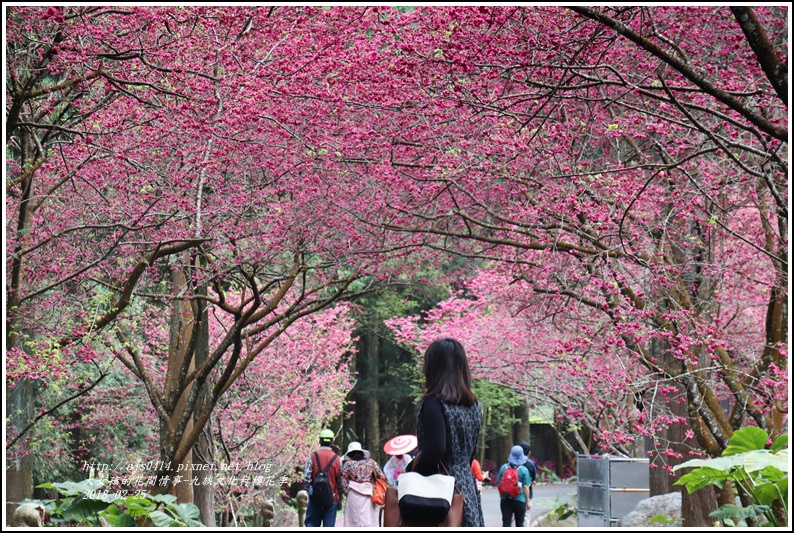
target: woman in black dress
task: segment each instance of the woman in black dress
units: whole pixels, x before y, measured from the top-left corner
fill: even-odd
[[[484,522],[480,498],[471,468],[482,420],[482,409],[471,389],[472,378],[464,348],[458,341],[447,337],[435,341],[426,349],[424,362],[425,392],[418,414],[417,423],[418,450],[422,453],[409,464],[409,469],[424,475],[439,473],[439,461],[444,464],[466,500],[461,527],[484,527]]]

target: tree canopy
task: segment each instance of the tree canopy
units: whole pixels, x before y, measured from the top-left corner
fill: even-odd
[[[553,399],[571,420],[587,423],[613,451],[675,423],[685,429],[687,452],[718,457],[735,430],[751,423],[778,437],[788,418],[788,11],[784,6],[562,7],[548,6],[402,7],[215,6],[8,6],[6,13],[6,370],[9,402],[25,406],[55,383],[70,383],[63,397],[88,394],[111,360],[146,393],[148,423],[158,425],[160,459],[182,465],[214,418],[239,450],[276,409],[289,415],[270,422],[268,451],[299,438],[296,419],[318,428],[350,387],[344,362],[354,336],[345,301],[464,262],[462,289],[425,317],[398,317],[390,324],[417,350],[445,331],[466,339],[478,373],[492,380]],[[9,419],[9,444],[21,456],[31,453],[24,432],[36,414],[26,406]],[[636,399],[665,406],[661,418],[637,409]],[[93,377],[72,379],[80,369],[93,368]]]

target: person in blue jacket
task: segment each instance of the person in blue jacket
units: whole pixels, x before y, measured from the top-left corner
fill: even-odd
[[[523,527],[526,514],[531,507],[529,492],[532,481],[530,477],[529,471],[525,465],[527,459],[521,446],[515,444],[512,448],[508,457],[508,461],[501,467],[497,476],[497,486],[501,487],[501,481],[508,468],[513,468],[517,470],[518,484],[520,490],[517,496],[511,498],[509,495],[500,493],[500,507],[502,514],[502,523],[503,527],[511,527],[513,519],[515,517],[516,527]]]

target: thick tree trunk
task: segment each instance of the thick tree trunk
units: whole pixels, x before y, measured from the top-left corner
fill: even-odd
[[[29,380],[21,380],[15,383],[15,387],[11,389],[6,388],[6,410],[9,426],[13,426],[18,431],[28,425],[34,419],[34,384]],[[20,502],[25,499],[33,497],[33,455],[27,455],[21,458],[13,460],[6,460],[6,502]],[[19,506],[13,503],[6,503],[6,514],[9,525],[14,510]]]
[[[363,332],[359,337],[357,353],[355,355],[355,364],[354,371],[356,372],[357,380],[352,389],[350,395],[354,403],[354,413],[351,418],[349,423],[353,430],[351,434],[356,435],[358,439],[362,435],[368,432],[367,425],[366,385],[365,368],[364,360],[367,356],[365,352],[367,348],[367,344],[365,340]]]
[[[170,337],[168,365],[164,393],[167,404],[174,406],[169,414],[173,424],[177,426],[185,410],[190,386],[181,394],[174,404],[182,372],[187,364],[188,371],[194,369],[193,354],[188,352],[194,320],[193,310],[189,302],[175,299],[171,311]],[[177,496],[179,503],[193,503],[192,466],[192,453],[188,453],[182,464],[172,464],[170,473],[171,493]],[[172,274],[175,295],[181,294],[188,283],[185,273],[179,269],[175,269]],[[175,443],[168,442],[167,434],[161,424],[161,459],[167,462],[171,460],[166,450]],[[191,417],[183,432],[177,432],[174,440],[179,441],[192,430],[193,422]]]
[[[506,462],[511,449],[514,444],[513,439],[513,432],[510,430],[492,440],[492,448],[497,466],[500,466]],[[491,421],[492,425],[496,424],[500,424],[504,425],[504,420],[511,414],[508,409],[504,408],[491,413]]]
[[[200,510],[200,520],[206,527],[216,527],[215,516],[214,493],[215,482],[212,468],[200,468],[192,474],[197,483],[193,487],[193,502]],[[199,333],[196,348],[195,360],[197,365],[202,364],[207,358],[209,354],[209,331],[206,305],[202,302],[195,302],[193,308],[199,318]],[[192,457],[194,464],[211,466],[215,464],[211,422],[209,422],[193,447]],[[208,384],[204,384],[201,389],[195,411],[199,412],[209,399],[208,397],[210,390]],[[206,289],[199,291],[206,296]]]
[[[378,402],[378,391],[380,339],[375,331],[368,328],[362,334],[359,343],[360,349],[356,359],[356,367],[361,378],[355,388],[356,410],[356,434],[362,445],[369,450],[376,450],[382,447],[380,425],[380,406]]]
[[[23,236],[14,249],[11,259],[11,280],[6,289],[6,300],[8,313],[6,323],[6,351],[18,346],[24,350],[24,337],[21,333],[24,327],[19,314],[21,288],[24,286],[25,270],[25,260],[21,252],[27,244],[31,234],[30,229],[31,219],[30,202],[36,193],[32,174],[21,183],[22,196],[19,201],[19,212],[16,227],[18,234]],[[35,417],[35,401],[37,384],[32,381],[25,379],[16,382],[13,389],[6,388],[7,427],[14,426],[18,432],[27,426]],[[21,458],[11,461],[6,460],[6,502],[18,502],[33,496],[33,456],[27,455]],[[25,168],[35,161],[35,144],[29,129],[23,128],[20,134],[20,167]],[[17,505],[7,504],[7,519],[10,520]],[[14,229],[11,223],[9,229]]]
[[[686,428],[683,424],[671,424],[655,435],[657,442],[662,443],[658,446],[649,445],[650,463],[657,468],[650,468],[650,495],[654,496],[674,492],[686,492],[682,487],[673,485],[677,477],[672,475],[662,466],[666,465],[673,467],[689,459],[688,454],[689,446],[684,446],[685,437],[684,432]],[[654,412],[663,412],[668,409],[672,416],[687,417],[686,404],[678,404],[674,397],[671,401],[665,402],[659,409],[652,408]],[[679,458],[660,454],[660,448],[665,449],[669,448],[674,452],[683,454],[685,458]]]
[[[345,434],[355,434],[357,429],[359,405],[361,398],[358,389],[358,383],[354,383],[353,387],[348,396],[349,399],[346,405],[345,410],[352,413],[350,415],[343,417],[343,430]],[[358,376],[359,366],[358,360],[360,355],[355,351],[351,356],[349,366],[351,375]]]
[[[193,488],[193,503],[199,508],[200,514],[200,520],[206,527],[216,527],[215,516],[214,493],[215,482],[212,470],[199,469],[193,473],[193,478],[197,480]],[[212,459],[213,455],[213,448],[211,428],[210,423],[209,423],[199,438],[194,446],[193,456],[195,464],[200,464],[215,463]]]
[[[479,438],[478,451],[477,456],[483,470],[485,466],[486,436],[488,428],[487,424],[488,416],[488,409],[486,406],[483,410],[483,418],[482,425],[480,431]]]
[[[364,342],[366,347],[363,360],[359,360],[368,385],[366,394],[364,398],[366,418],[365,422],[366,426],[365,436],[363,444],[365,448],[371,450],[380,448],[381,444],[380,427],[379,421],[380,417],[379,413],[380,409],[377,393],[378,392],[380,348],[380,338],[374,330],[368,330],[364,336]]]
[[[650,447],[650,462],[658,468],[650,468],[650,497],[679,491],[682,495],[682,518],[684,527],[712,527],[714,521],[707,516],[717,508],[716,493],[708,487],[690,494],[679,486],[672,485],[682,472],[672,477],[663,466],[673,467],[692,458],[689,452],[693,447],[698,448],[697,441],[686,438],[685,431],[690,427],[683,424],[663,424],[661,430],[654,436],[659,445]],[[656,398],[660,405],[651,405],[647,399],[641,404],[644,411],[661,415],[668,414],[674,418],[689,419],[692,424],[687,403],[678,400],[687,397],[685,386],[677,385],[678,393]],[[673,368],[677,363],[658,343],[652,343],[652,350],[655,355]],[[667,448],[675,453],[668,455],[659,453]],[[677,453],[683,457],[676,457]]]
[[[671,476],[665,468],[650,468],[650,497],[679,491],[682,495],[682,518],[684,527],[695,527],[700,528],[713,526],[713,521],[707,515],[717,509],[717,499],[714,491],[707,487],[691,494],[680,486],[672,485],[680,475]],[[666,443],[662,446],[676,453],[680,453],[685,457],[681,458],[666,455],[660,457],[658,449],[651,448],[651,464],[674,466],[689,459],[688,452],[691,446],[685,444],[685,426],[681,424],[670,424],[666,429],[656,435],[660,442]],[[677,402],[673,398],[666,406],[674,416],[686,417],[686,404]]]
[[[570,460],[569,462],[574,473],[576,472],[577,464],[577,458],[576,454],[567,450],[562,441],[564,437],[557,431],[554,432],[555,438],[555,472],[557,476],[561,478],[565,477],[565,456],[567,455]],[[583,453],[588,453],[590,450],[584,450]]]
[[[529,411],[525,400],[521,405],[516,406],[514,409],[514,416],[517,421],[514,425],[514,443],[518,444],[522,442],[530,442],[529,429],[529,419],[528,421]]]

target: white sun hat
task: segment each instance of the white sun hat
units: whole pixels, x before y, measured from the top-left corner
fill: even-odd
[[[364,449],[363,448],[360,442],[354,441],[349,443],[347,450],[344,456],[344,460],[350,460],[349,454],[352,452],[359,451],[363,452],[366,459],[369,459],[371,455],[369,451]]]

